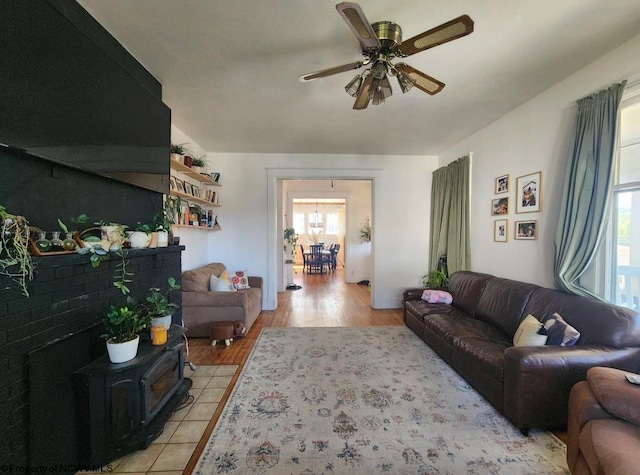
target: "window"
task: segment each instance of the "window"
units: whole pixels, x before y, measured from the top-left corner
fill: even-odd
[[[295,231],[296,234],[304,234],[305,232],[305,213],[298,213],[294,212],[293,215],[293,227]]]
[[[611,299],[617,304],[638,310],[640,309],[640,95],[627,99],[623,98],[621,105],[620,139],[617,169],[614,188],[612,222],[613,243],[612,258],[613,264],[612,273],[614,277],[612,284],[613,290]]]
[[[337,213],[328,212],[326,215],[326,228],[325,233],[329,235],[335,235],[339,234],[339,214]]]

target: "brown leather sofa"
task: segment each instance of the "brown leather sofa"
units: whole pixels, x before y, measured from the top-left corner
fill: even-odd
[[[420,299],[424,288],[406,290],[403,294],[404,322],[478,391],[491,404],[525,434],[532,428],[566,428],[569,393],[573,385],[584,378],[588,369],[594,366],[615,367],[634,372],[640,367],[640,315],[631,310],[523,282],[500,278],[485,274],[465,271],[453,274],[450,279],[448,290],[453,296],[453,304],[431,304]],[[577,345],[569,347],[554,346],[514,347],[511,341],[520,323],[529,313],[542,320],[556,312],[581,333]]]
[[[567,462],[572,474],[576,475],[589,474],[627,474],[640,473],[640,386],[635,386],[626,381],[625,376],[628,372],[611,368],[595,367],[587,370],[587,380],[579,382],[572,388],[569,400],[569,413],[567,437]]]
[[[241,321],[248,331],[259,315],[262,309],[262,295],[263,281],[262,277],[248,276],[249,288],[232,292],[209,291],[211,275],[220,276],[226,269],[223,263],[212,263],[199,268],[186,271],[182,273],[182,311],[184,326],[188,328],[187,335],[191,337],[209,337],[209,323],[213,321]]]

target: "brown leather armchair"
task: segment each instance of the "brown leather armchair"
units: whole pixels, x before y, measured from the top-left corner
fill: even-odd
[[[640,386],[630,384],[624,377],[628,372],[612,368],[594,367],[587,370],[587,380],[579,382],[573,386],[569,399],[569,413],[567,437],[567,462],[572,474],[623,474],[640,473]]]

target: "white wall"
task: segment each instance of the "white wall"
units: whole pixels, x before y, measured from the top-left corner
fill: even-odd
[[[473,152],[471,221],[472,237],[472,270],[553,287],[554,242],[567,162],[572,152],[577,110],[576,100],[640,73],[640,35],[541,94],[507,115],[443,153],[440,158],[440,167],[469,152]],[[510,188],[509,239],[507,243],[493,243],[493,223],[496,218],[490,216],[490,201],[499,195],[494,195],[494,179],[503,174],[510,174],[511,184]],[[542,208],[540,213],[515,214],[515,181],[517,177],[541,170],[543,172],[542,187]],[[537,241],[517,241],[513,239],[515,220],[538,219],[539,236]]]
[[[279,170],[297,170],[296,176],[281,176],[284,180],[305,177],[317,179],[356,179],[376,176],[374,212],[379,218],[373,219],[374,249],[372,304],[375,308],[397,308],[401,306],[402,290],[419,284],[420,278],[428,268],[428,249],[431,173],[437,166],[437,157],[394,156],[311,155],[270,154],[207,154],[214,170],[221,173],[220,207],[217,211],[222,231],[208,235],[208,249],[191,245],[191,239],[187,240],[183,268],[188,269],[196,262],[205,262],[200,253],[196,258],[192,254],[206,252],[208,261],[221,261],[230,269],[248,269],[250,274],[265,277],[265,296],[263,304],[265,309],[275,309],[277,304],[278,273],[276,261],[281,262],[281,234],[276,235],[277,223],[277,195],[282,193],[282,188],[273,190],[273,196],[269,196],[270,173],[274,183]]]

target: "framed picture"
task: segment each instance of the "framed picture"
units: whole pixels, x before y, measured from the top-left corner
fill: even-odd
[[[536,240],[538,233],[537,220],[532,220],[530,221],[515,221],[515,239],[520,240]]]
[[[496,178],[495,181],[495,194],[505,193],[509,191],[509,176],[508,174]]]
[[[516,213],[538,212],[541,210],[542,192],[541,182],[542,178],[542,172],[540,171],[534,173],[522,176],[517,178],[516,187],[517,196],[516,197]]]
[[[184,182],[185,193],[193,196],[193,193],[192,184],[188,182]]]
[[[170,179],[170,189],[173,190],[177,190],[176,181],[175,177],[171,176]]]
[[[508,219],[499,219],[494,221],[494,242],[508,242]]]
[[[501,198],[493,199],[491,205],[491,216],[507,215],[509,212],[509,198],[507,197]]]
[[[181,179],[175,178],[176,186],[176,190],[182,193],[186,193],[185,192],[184,182]]]
[[[192,185],[192,195],[199,198],[200,196],[200,191],[198,186],[194,185]]]

